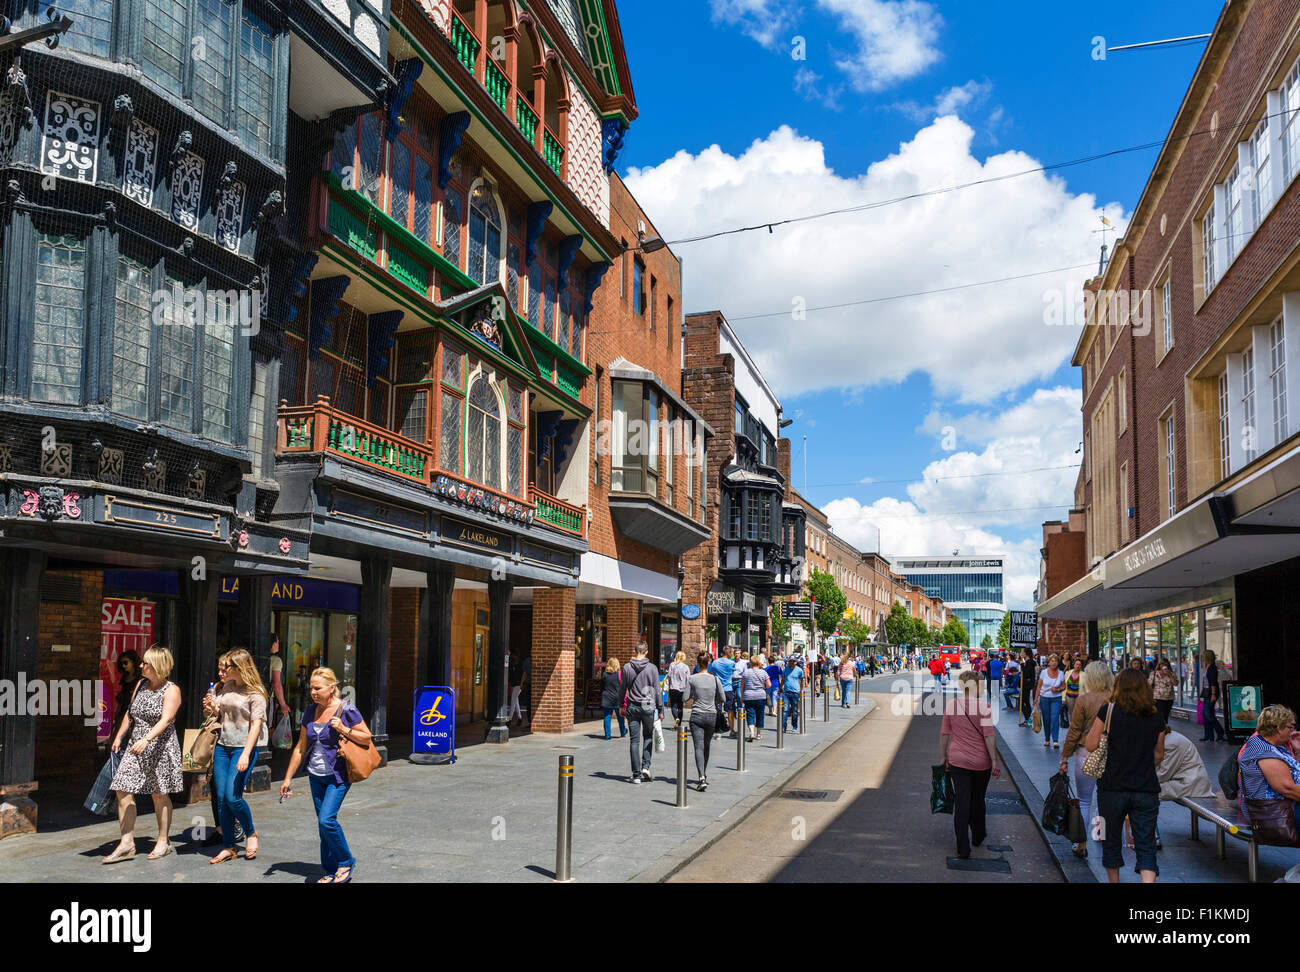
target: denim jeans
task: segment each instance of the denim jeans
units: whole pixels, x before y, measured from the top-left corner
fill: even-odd
[[[1096,793],[1098,811],[1105,823],[1102,864],[1109,869],[1120,869],[1124,863],[1122,850],[1124,834],[1123,822],[1126,814],[1131,825],[1136,851],[1137,869],[1159,873],[1156,852],[1156,824],[1159,808],[1159,794],[1128,791],[1113,791],[1098,789]]]
[[[849,695],[849,690],[852,680],[840,679],[841,693],[841,707],[846,708],[850,708]]]
[[[1220,740],[1225,739],[1225,732],[1217,717],[1218,700],[1212,702],[1207,698],[1202,703],[1204,729],[1202,741],[1209,741],[1216,737]]]
[[[249,806],[243,796],[243,791],[252,767],[256,765],[258,749],[254,746],[249,755],[248,768],[241,772],[237,771],[237,764],[243,752],[243,747],[215,745],[213,757],[213,776],[217,794],[218,810],[224,848],[233,850],[236,819],[247,837],[256,835]]]
[[[1045,696],[1040,696],[1040,704],[1045,742],[1056,742],[1059,738],[1059,722],[1062,700],[1058,698],[1049,698]]]
[[[1009,710],[1014,708],[1012,702],[1012,698],[1018,694],[1018,689],[1012,688],[1003,689],[1004,704],[1005,708]]]
[[[786,690],[784,694],[784,722],[783,729],[788,728],[792,725],[797,732],[799,723],[800,692]]]
[[[941,674],[934,674],[933,676],[935,683],[935,690],[942,693],[943,687],[943,678]]]
[[[355,862],[337,818],[342,801],[350,788],[350,784],[339,784],[333,778],[309,775],[312,796],[317,814],[322,868],[328,874],[332,874],[342,867],[352,867]]]
[[[765,699],[757,699],[755,700],[745,700],[745,707],[747,714],[747,720],[750,726],[757,732],[762,732],[765,709]]]
[[[638,776],[644,771],[649,771],[654,747],[653,727],[656,710],[653,705],[645,706],[631,704],[627,705],[627,717],[631,734],[630,743],[631,771],[633,776]]]
[[[603,708],[604,718],[604,731],[606,740],[611,738],[612,722],[612,716],[617,715],[620,731],[620,736],[626,736],[627,729],[621,708],[617,706]]]
[[[1090,836],[1093,828],[1092,818],[1096,813],[1095,801],[1096,785],[1097,779],[1082,772],[1082,766],[1086,756],[1086,751],[1081,749],[1071,756],[1071,761],[1076,793],[1079,801],[1080,811],[1085,826]]]

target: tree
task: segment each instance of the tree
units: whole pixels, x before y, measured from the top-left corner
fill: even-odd
[[[908,643],[917,646],[926,647],[934,644],[933,633],[926,622],[918,618],[909,618],[909,632]]]
[[[889,616],[885,619],[884,626],[888,642],[893,645],[902,645],[911,643],[911,619],[906,609],[901,603],[895,602],[892,606]]]
[[[843,640],[848,644],[857,646],[865,643],[870,640],[871,629],[856,618],[841,621],[840,629]]]
[[[993,645],[991,635],[985,634],[981,643],[980,647],[987,652],[992,649]]]
[[[1010,651],[1009,639],[1010,621],[1010,612],[1004,614],[996,636],[996,645],[1000,651]]]
[[[781,614],[780,601],[773,604],[769,619],[769,627],[773,644],[782,648],[787,642],[790,631],[790,622],[784,619]]]
[[[847,605],[847,598],[835,583],[831,574],[813,568],[807,583],[808,593],[815,599],[816,605],[815,623],[818,630],[825,636],[833,635],[840,622]]]
[[[969,646],[969,634],[964,624],[955,617],[951,617],[944,626],[939,635],[939,643]]]

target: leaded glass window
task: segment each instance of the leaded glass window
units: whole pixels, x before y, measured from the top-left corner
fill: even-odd
[[[149,358],[152,328],[151,273],[149,269],[129,259],[121,258],[118,265],[113,333],[112,410],[118,414],[143,421],[149,419]]]
[[[459,474],[461,466],[461,441],[462,403],[460,398],[443,391],[441,399],[441,407],[439,463],[442,468],[454,474]]]
[[[511,425],[507,432],[507,492],[518,497],[523,497],[521,469],[523,442],[523,429]]]
[[[360,192],[375,205],[382,205],[383,144],[379,115],[372,113],[362,117],[360,131]]]
[[[114,5],[113,0],[60,0],[59,9],[71,16],[72,25],[63,37],[62,44],[69,49],[105,58],[111,57],[112,49]]]
[[[206,321],[203,331],[203,380],[204,384],[202,434],[215,440],[228,443],[232,440],[235,337],[236,332],[234,322],[214,307],[214,294],[208,293]]]
[[[336,134],[332,156],[332,172],[343,184],[346,189],[359,190],[359,179],[355,164],[356,130],[353,125],[346,125],[344,129]]]
[[[194,68],[192,100],[197,110],[224,127],[228,115],[230,95],[231,50],[236,10],[233,0],[197,0],[196,18],[193,43],[195,55],[192,59]]]
[[[531,325],[536,329],[541,330],[541,304],[542,276],[540,267],[536,262],[529,268],[528,283],[528,318]]]
[[[464,384],[463,371],[463,356],[460,351],[449,345],[443,344],[442,381],[458,388],[463,388]]]
[[[84,335],[85,242],[71,237],[44,234],[38,241],[34,332],[32,341],[31,398],[35,401],[77,405],[81,399]]]
[[[467,475],[475,481],[496,489],[501,489],[501,410],[499,398],[489,379],[480,373],[470,386],[467,417],[467,444],[468,456]]]
[[[474,189],[471,195],[469,230],[468,274],[480,284],[500,279],[502,232],[500,209],[496,194],[489,185],[481,181]]]
[[[142,16],[142,70],[146,76],[174,95],[180,96],[186,58],[187,34],[186,17],[187,5],[170,0],[141,0]]]
[[[398,362],[396,380],[397,384],[408,384],[423,381],[429,379],[429,356],[428,345],[424,343],[405,341],[399,345]]]
[[[433,186],[432,168],[429,162],[423,158],[416,156],[413,185],[414,191],[413,210],[413,234],[427,244],[432,238]]]
[[[186,432],[193,432],[193,366],[195,329],[193,321],[178,308],[173,307],[173,316],[160,327],[159,359],[160,379],[159,420],[165,425]],[[171,293],[184,292],[183,284],[169,277],[166,285]]]
[[[336,363],[333,358],[323,354],[310,363],[310,388],[308,400],[313,403],[322,395],[328,397],[334,393],[335,369]]]
[[[274,39],[271,30],[261,19],[245,11],[242,23],[240,51],[240,89],[237,107],[237,131],[246,146],[269,157],[273,149],[272,126],[274,83]]]
[[[519,281],[518,268],[521,261],[521,253],[518,244],[512,241],[507,246],[507,294],[513,308],[519,308]]]
[[[545,283],[545,287],[543,299],[543,330],[547,337],[554,339],[555,284],[553,278],[547,277]]]
[[[389,211],[394,220],[404,227],[408,227],[408,218],[410,207],[411,156],[410,148],[399,138],[392,143],[391,152],[391,185]]]
[[[399,391],[398,399],[399,413],[397,417],[401,421],[400,434],[409,439],[421,443],[425,442],[426,426],[427,389],[403,389]]]
[[[557,333],[555,339],[561,348],[567,349],[569,342],[569,331],[571,323],[570,296],[567,290],[561,290],[559,297],[559,312],[557,322]]]
[[[445,212],[443,234],[444,232],[443,253],[445,258],[458,267],[460,266],[460,239],[463,205],[463,198],[460,192],[452,187],[448,187],[444,208]]]

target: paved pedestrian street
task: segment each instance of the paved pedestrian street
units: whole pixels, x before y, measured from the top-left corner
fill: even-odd
[[[724,831],[787,780],[790,774],[865,717],[872,707],[864,695],[860,706],[844,711],[833,702],[827,724],[821,704],[805,735],[786,733],[784,750],[775,749],[776,733],[768,727],[759,745],[747,747],[747,773],[736,773],[736,740],[717,738],[711,754],[708,790],[696,793],[693,756],[688,755],[688,809],[675,808],[675,733],[666,727],[666,752],[653,755],[651,784],[631,785],[628,739],[603,740],[600,722],[581,723],[562,735],[530,734],[504,744],[468,746],[453,766],[425,766],[398,759],[350,789],[339,818],[358,864],[355,882],[540,882],[552,880],[555,864],[558,756],[572,753],[575,764],[572,875],[577,882],[655,880]],[[206,862],[219,848],[202,846],[192,837],[195,821],[211,827],[209,806],[178,807],[172,830],[178,852],[154,863],[143,858],[152,847],[153,815],[143,816],[137,826],[137,858],[105,867],[98,862],[117,842],[117,823],[80,813],[83,823],[0,841],[0,880],[22,882],[304,882],[320,877],[316,821],[305,775],[294,780],[294,797],[280,804],[277,787],[248,797],[261,842],[259,859],[211,866]]]

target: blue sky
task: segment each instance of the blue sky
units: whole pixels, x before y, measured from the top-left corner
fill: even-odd
[[[832,527],[864,549],[874,548],[878,529],[885,554],[1006,552],[1011,606],[1029,605],[1042,522],[1066,510],[1031,508],[1071,501],[1079,441],[1078,376],[1068,361],[1078,331],[1045,326],[1041,310],[1051,290],[1073,297],[1090,270],[829,311],[792,320],[791,305],[816,307],[1094,263],[1101,211],[1119,225],[1138,199],[1156,152],[1147,149],[1065,169],[798,226],[674,247],[683,260],[686,310],[723,309],[759,360],[793,418],[794,485],[803,488],[802,441],[808,435],[807,495],[831,514]],[[641,116],[630,131],[618,167],[668,239],[927,190],[1158,140],[1166,135],[1204,45],[1093,56],[1096,36],[1113,45],[1210,32],[1222,6],[1219,2],[1047,4],[896,0],[624,0],[619,9]],[[975,517],[967,510],[1009,510]]]

